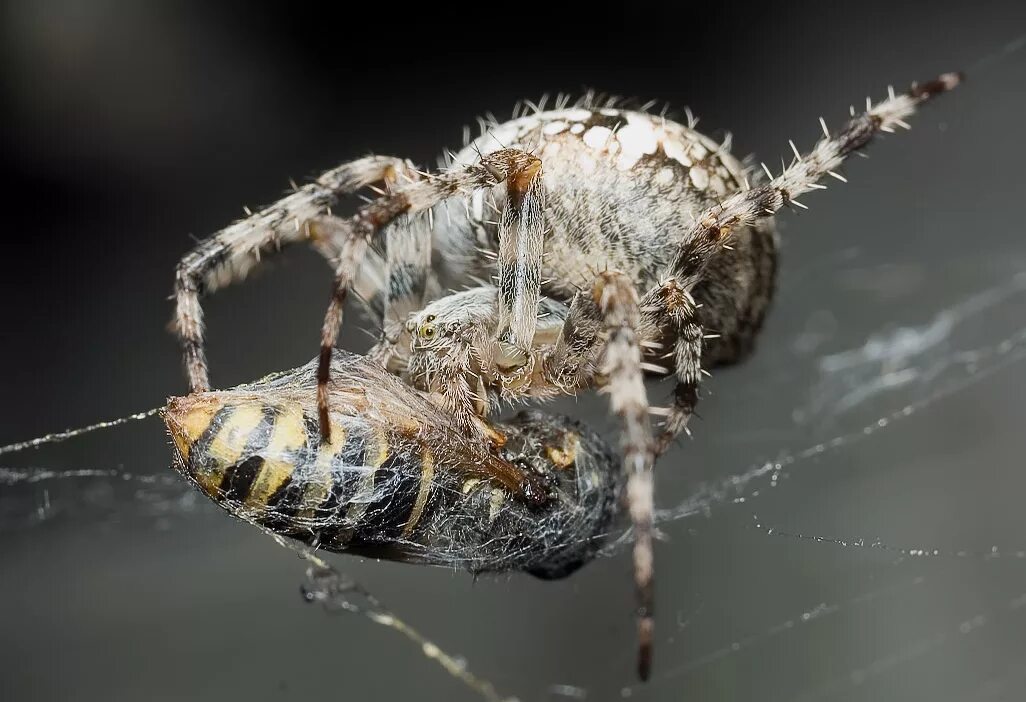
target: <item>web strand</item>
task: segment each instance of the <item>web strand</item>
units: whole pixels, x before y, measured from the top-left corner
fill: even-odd
[[[16,452],[46,444],[59,443],[92,432],[117,427],[133,421],[148,419],[160,412],[163,407],[157,407],[145,411],[139,412],[115,419],[101,422],[82,427],[49,434],[29,440],[15,443],[0,447],[0,455]]]

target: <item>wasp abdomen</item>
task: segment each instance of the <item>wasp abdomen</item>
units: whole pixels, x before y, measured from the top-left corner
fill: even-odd
[[[431,495],[434,471],[432,453],[409,432],[379,427],[352,417],[333,418],[332,442],[322,444],[317,427],[298,402],[275,402],[248,396],[231,398],[230,393],[208,393],[172,400],[165,414],[184,472],[210,497],[232,512],[284,534],[336,550],[361,543],[409,537],[416,528]]]
[[[561,577],[593,557],[603,543],[620,501],[623,473],[616,469],[616,458],[601,437],[570,420],[534,411],[490,427],[491,439],[458,431],[439,407],[368,359],[335,351],[330,442],[322,442],[317,416],[315,363],[237,388],[171,399],[163,414],[173,440],[179,469],[226,511],[286,536],[333,551],[345,551],[389,559],[461,567],[474,571],[526,570],[544,577]],[[548,493],[542,502],[519,488],[531,480]]]

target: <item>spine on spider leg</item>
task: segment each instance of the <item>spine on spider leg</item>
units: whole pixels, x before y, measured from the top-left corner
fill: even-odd
[[[949,73],[923,84],[914,84],[903,94],[891,93],[888,98],[874,105],[867,99],[867,111],[851,118],[841,129],[831,134],[821,119],[824,135],[808,154],[802,155],[791,141],[795,159],[776,177],[764,166],[770,180],[768,184],[738,192],[700,214],[684,237],[671,268],[689,291],[699,282],[709,261],[727,243],[732,232],[737,228],[753,224],[757,220],[771,216],[787,205],[806,208],[796,197],[813,190],[826,188],[817,181],[828,175],[842,181],[844,177],[835,172],[850,154],[863,148],[880,132],[893,132],[896,127],[909,128],[904,119],[914,113],[920,104],[957,86],[962,80],[961,74]]]
[[[827,175],[840,166],[849,154],[866,147],[879,132],[893,132],[896,127],[910,128],[904,120],[915,112],[919,105],[936,96],[952,89],[962,81],[962,75],[955,73],[949,73],[923,84],[913,84],[905,93],[895,94],[892,90],[888,98],[874,105],[867,99],[866,111],[858,116],[853,114],[852,119],[834,134],[830,134],[822,121],[824,136],[807,155],[801,155],[791,142],[796,160],[777,177],[772,179],[768,188],[777,191],[781,204],[772,201],[766,204],[766,209],[778,210],[781,206],[794,202],[797,196],[816,188],[817,181]]]

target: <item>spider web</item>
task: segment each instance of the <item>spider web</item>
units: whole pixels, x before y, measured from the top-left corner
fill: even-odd
[[[995,267],[1008,269],[992,286],[964,295],[915,323],[873,330],[859,346],[818,351],[824,323],[813,314],[807,327],[791,338],[790,347],[808,358],[802,401],[788,412],[792,423],[806,440],[757,437],[741,443],[792,446],[768,458],[737,464],[735,470],[684,486],[682,501],[658,511],[658,522],[667,543],[659,549],[664,573],[674,545],[686,539],[743,539],[756,552],[784,549],[817,562],[825,549],[834,549],[829,561],[846,560],[855,568],[853,588],[826,587],[821,597],[795,601],[793,608],[771,608],[778,618],[734,625],[696,641],[689,635],[686,653],[676,656],[676,639],[704,615],[702,601],[663,619],[662,659],[650,689],[666,689],[740,665],[781,645],[803,647],[826,628],[881,613],[947,587],[945,579],[979,578],[996,581],[985,597],[959,602],[944,615],[883,643],[870,654],[852,658],[834,674],[795,690],[797,699],[839,699],[950,655],[963,655],[1026,624],[1026,581],[1021,576],[1026,547],[1023,531],[993,531],[991,541],[922,536],[931,531],[876,528],[871,520],[857,519],[829,531],[820,521],[796,518],[794,501],[816,490],[835,491],[861,479],[860,472],[887,486],[887,476],[902,468],[893,460],[877,463],[858,461],[862,453],[875,454],[881,443],[898,440],[916,423],[969,404],[990,412],[986,404],[1002,397],[1002,386],[1021,376],[1026,352],[1026,328],[1020,315],[1026,307],[1026,274],[1006,261]],[[28,465],[0,467],[0,527],[10,540],[26,530],[95,528],[129,522],[172,531],[200,515],[214,529],[221,515],[174,474],[135,472],[126,468],[58,468]],[[1026,666],[1013,662],[976,682],[980,699],[998,698],[1020,687]],[[586,699],[590,687],[569,682],[547,685],[547,695]],[[939,495],[925,483],[904,509],[910,516]],[[794,380],[786,374],[767,378],[758,395]],[[687,452],[685,447],[659,466],[665,477]],[[628,684],[619,689],[623,696],[646,693],[646,688]],[[979,464],[977,479],[987,482],[998,477]],[[615,560],[626,535],[605,554]],[[874,577],[858,575],[859,564],[867,564]],[[518,693],[515,684],[497,687]],[[728,393],[716,382],[717,396]]]
[[[755,357],[740,368],[714,373],[695,435],[659,463],[658,634],[654,679],[642,686],[630,679],[633,639],[624,535],[597,561],[566,582],[542,583],[518,576],[471,581],[442,571],[337,558],[334,563],[388,603],[390,611],[356,591],[353,600],[378,616],[402,615],[444,649],[469,655],[447,659],[456,672],[469,668],[503,695],[529,699],[719,699],[824,700],[887,699],[1018,700],[1026,681],[1026,514],[1022,509],[1022,395],[1026,388],[1026,250],[1013,229],[980,235],[967,255],[962,220],[932,220],[931,249],[894,254],[876,240],[838,253],[826,242],[788,237],[795,263],[785,265],[775,311]],[[169,470],[155,420],[58,448],[3,457],[0,475],[0,541],[10,568],[32,582],[5,582],[4,601],[56,612],[65,621],[95,625],[91,610],[147,613],[145,644],[162,640],[153,630],[183,616],[200,636],[223,637],[252,661],[287,661],[267,676],[273,691],[361,696],[361,680],[337,680],[337,668],[364,648],[409,675],[409,687],[475,700],[481,688],[454,686],[420,655],[439,656],[433,642],[406,635],[416,645],[399,648],[386,630],[342,618],[325,626],[292,595],[300,572],[293,560],[274,561],[261,535],[228,519]],[[605,422],[600,402],[590,395],[552,408],[597,424]],[[132,445],[127,433],[151,446],[116,467],[103,462]],[[1016,205],[995,195],[983,204],[999,207],[994,220],[1015,224]],[[18,632],[27,650],[41,651],[52,630]],[[842,220],[847,204],[823,207],[822,223]],[[195,550],[160,558],[161,549],[184,540]],[[210,680],[210,670],[185,670],[179,675]],[[229,686],[241,697],[253,689],[236,679]],[[390,678],[384,690],[402,689],[403,681]],[[116,603],[109,608],[97,603],[105,593]],[[105,575],[80,576],[87,565]],[[95,589],[121,580],[112,593]],[[865,199],[849,192],[837,201]],[[834,239],[856,241],[857,231]],[[357,663],[344,674],[360,677]]]

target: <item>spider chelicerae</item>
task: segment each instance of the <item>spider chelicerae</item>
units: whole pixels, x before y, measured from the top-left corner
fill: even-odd
[[[621,420],[627,508],[633,528],[633,569],[638,601],[639,675],[649,675],[653,631],[653,462],[686,428],[697,404],[701,377],[710,367],[740,361],[752,348],[773,294],[777,246],[772,217],[785,206],[804,207],[797,197],[821,186],[824,176],[845,180],[835,169],[880,133],[902,127],[920,103],[959,84],[958,75],[947,74],[865,107],[834,133],[820,120],[825,136],[804,156],[791,142],[795,159],[776,175],[765,168],[765,179],[729,154],[730,138],[718,143],[696,131],[690,116],[686,124],[588,97],[572,106],[564,99],[547,112],[541,106],[502,124],[492,124],[457,153],[449,153],[441,170],[430,174],[397,157],[371,156],[345,163],[258,212],[203,241],[181,261],[176,274],[176,328],[183,345],[191,392],[210,390],[203,345],[201,296],[244,278],[262,258],[292,243],[309,242],[335,266],[333,292],[322,326],[316,393],[321,442],[331,442],[330,397],[332,358],[347,295],[352,290],[382,331],[369,356],[444,407],[461,439],[496,443],[502,441],[487,420],[505,402],[570,394],[593,387],[608,395],[611,411]],[[650,408],[643,380],[645,372],[673,374],[676,384],[669,408]],[[525,467],[520,481],[501,480],[516,499],[539,505],[550,497]],[[378,196],[345,218],[331,212],[344,197],[368,187]],[[649,413],[663,416],[657,435],[651,431]]]

